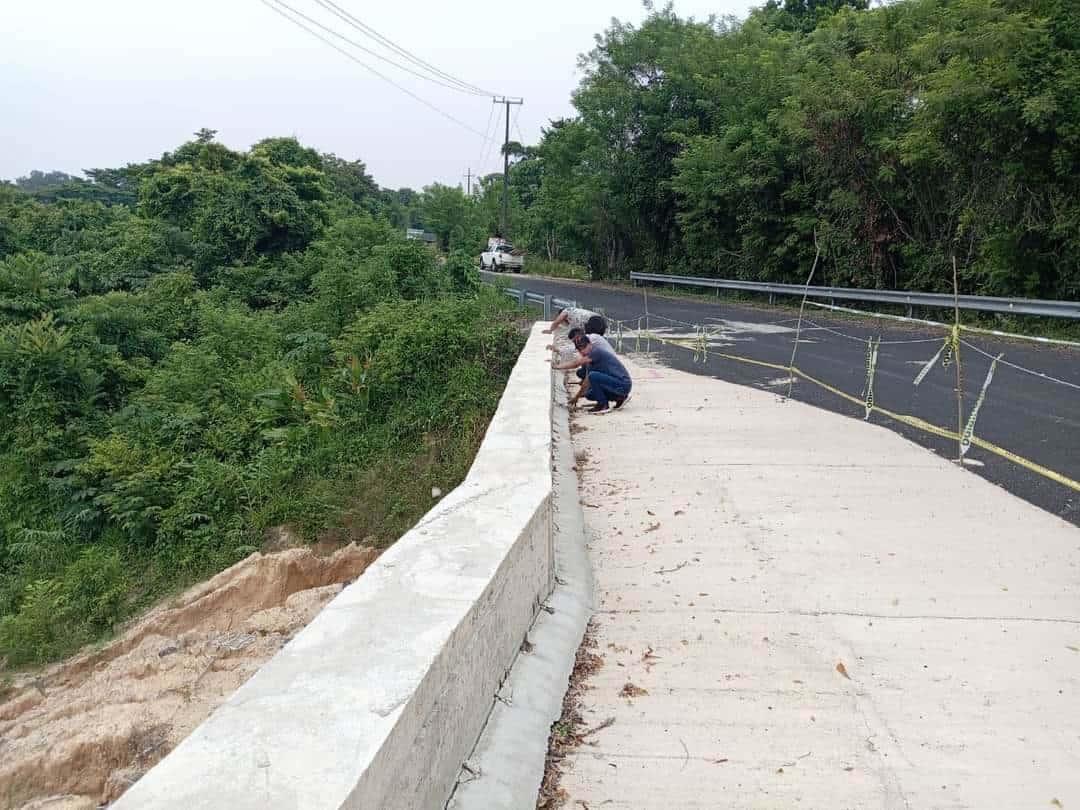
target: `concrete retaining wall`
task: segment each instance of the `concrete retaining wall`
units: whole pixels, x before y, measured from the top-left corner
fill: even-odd
[[[229,808],[233,810],[442,808],[483,727],[498,686],[511,665],[539,605],[551,591],[554,573],[551,540],[551,375],[543,345],[549,341],[536,326],[513,371],[500,405],[466,480],[435,507],[195,731],[114,805],[117,810]]]

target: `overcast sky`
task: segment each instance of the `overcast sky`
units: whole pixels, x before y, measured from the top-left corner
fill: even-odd
[[[310,147],[365,161],[380,185],[421,187],[433,181],[458,184],[466,170],[492,171],[500,167],[497,147],[485,149],[482,133],[494,130],[490,99],[463,94],[413,78],[359,51],[358,57],[478,132],[472,132],[440,116],[254,0],[8,0],[0,14],[0,178],[12,178],[36,169],[75,172],[85,168],[118,166],[155,157],[187,140],[199,127],[217,128],[220,141],[242,150],[264,136],[294,135]],[[572,113],[569,96],[579,79],[575,57],[593,46],[593,38],[613,17],[638,23],[645,15],[640,0],[408,0],[404,2],[335,0],[341,6],[380,33],[448,73],[487,90],[525,97],[516,123],[527,143],[535,142],[547,121]],[[752,0],[675,0],[678,13],[702,19],[711,14],[745,16]],[[286,0],[289,4],[374,50],[378,47],[310,0]]]

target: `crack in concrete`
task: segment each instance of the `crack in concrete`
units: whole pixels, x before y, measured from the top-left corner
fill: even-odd
[[[753,610],[720,608],[695,608],[678,611],[668,608],[646,609],[608,609],[599,609],[597,613],[612,615],[623,614],[669,614],[674,612],[712,614],[725,614],[751,616],[792,616],[812,618],[843,617],[889,620],[933,620],[975,622],[990,622],[1041,623],[1075,625],[1080,625],[1080,619],[1053,617],[991,616],[958,616],[926,614],[914,614],[894,615],[852,611]]]

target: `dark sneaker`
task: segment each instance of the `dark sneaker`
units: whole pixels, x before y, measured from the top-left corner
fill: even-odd
[[[591,415],[606,415],[610,413],[612,409],[608,406],[602,407],[598,405],[593,405],[587,412]]]
[[[614,400],[614,408],[617,410],[630,401],[632,394],[628,394],[626,397]]]

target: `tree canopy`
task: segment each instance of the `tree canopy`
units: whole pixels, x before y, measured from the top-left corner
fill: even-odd
[[[429,248],[406,240],[394,206],[412,206],[457,247],[468,231],[456,220],[462,192],[432,187],[421,194],[380,191],[361,162],[318,153],[290,138],[266,138],[244,153],[228,149],[204,129],[189,142],[147,163],[88,171],[86,180],[42,171],[0,189],[0,667],[45,661],[100,636],[160,594],[219,569],[260,546],[266,529],[284,524],[299,535],[390,542],[428,509],[432,485],[447,489],[465,473],[522,338],[516,315],[504,297],[479,285],[473,261],[457,252],[442,266]]]
[[[575,117],[551,123],[540,142],[513,169],[516,239],[546,256],[590,263],[612,276],[638,270],[802,282],[815,252],[815,234],[823,253],[823,276],[836,285],[948,290],[953,256],[960,266],[965,293],[1076,298],[1080,286],[1080,8],[1065,0],[903,0],[869,9],[865,0],[771,0],[743,21],[683,19],[669,7],[653,11],[639,27],[615,21],[581,62],[584,76],[574,95]]]

